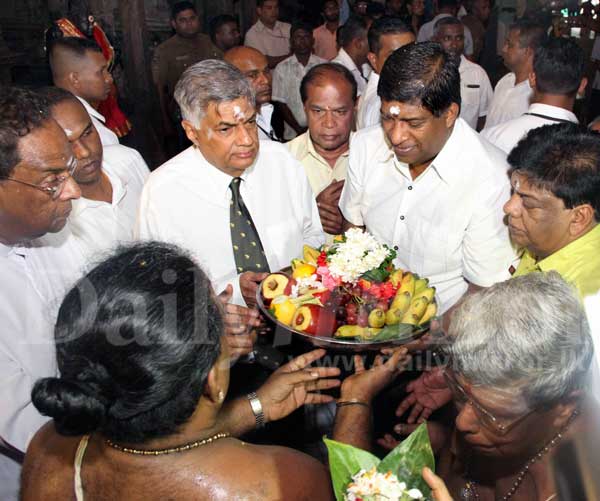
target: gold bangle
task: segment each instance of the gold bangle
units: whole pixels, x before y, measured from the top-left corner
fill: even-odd
[[[351,399],[353,400],[345,401],[338,401],[336,404],[336,408],[345,407],[343,406],[358,405],[363,406],[369,409],[371,408],[369,403],[359,401],[355,399]]]

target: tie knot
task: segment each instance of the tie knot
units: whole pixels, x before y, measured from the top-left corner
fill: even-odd
[[[238,194],[239,194],[239,187],[241,182],[241,178],[237,177],[236,177],[232,179],[229,186],[233,193]]]

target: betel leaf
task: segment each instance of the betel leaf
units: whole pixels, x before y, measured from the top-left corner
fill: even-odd
[[[346,444],[324,438],[324,441],[328,449],[329,465],[335,495],[337,501],[343,501],[345,491],[353,476],[362,469],[369,470],[379,464],[380,459],[370,453]]]
[[[409,488],[416,488],[420,490],[427,499],[430,495],[430,489],[421,476],[422,469],[426,466],[435,472],[435,461],[429,438],[426,423],[423,423],[385,457],[377,466],[377,470],[382,473],[390,471],[396,475],[401,482],[405,482]]]

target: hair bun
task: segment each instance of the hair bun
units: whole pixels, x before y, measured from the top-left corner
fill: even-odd
[[[107,403],[83,384],[59,378],[44,378],[36,382],[32,391],[32,400],[34,405],[42,414],[53,418],[58,432],[65,435],[79,435],[95,431],[105,423],[107,411]]]

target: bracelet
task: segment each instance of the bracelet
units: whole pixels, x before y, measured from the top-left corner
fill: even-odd
[[[256,428],[261,428],[265,426],[265,418],[263,410],[262,405],[256,393],[252,392],[246,396],[249,402],[253,413],[255,417]]]
[[[369,409],[371,408],[370,404],[356,400],[357,399],[351,399],[353,400],[345,401],[338,401],[336,404],[336,408],[345,407],[343,406],[358,405],[363,406]]]

